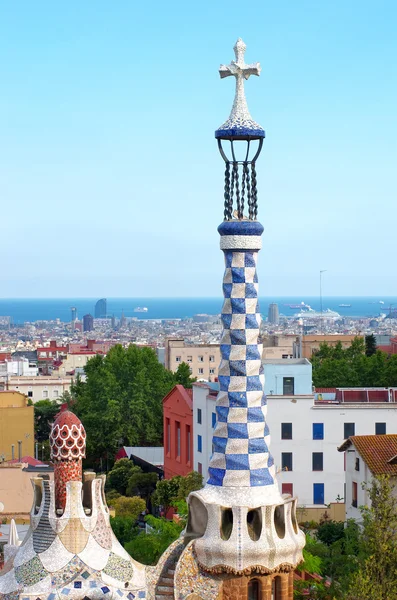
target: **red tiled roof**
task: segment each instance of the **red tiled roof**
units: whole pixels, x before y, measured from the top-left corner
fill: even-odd
[[[316,393],[336,393],[336,388],[322,388],[316,387],[315,390]]]
[[[46,464],[43,462],[30,456],[25,456],[21,458],[21,460],[16,459],[12,459],[5,462],[8,464],[27,463],[31,466],[35,467],[38,466],[42,466]]]
[[[383,435],[371,435],[351,436],[337,449],[341,452],[346,450],[353,444],[374,475],[386,474],[397,475],[397,464],[393,464],[388,462],[397,455],[397,434],[387,434]]]

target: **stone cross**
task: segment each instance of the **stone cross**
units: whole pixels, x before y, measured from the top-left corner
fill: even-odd
[[[261,129],[259,125],[253,120],[249,112],[245,96],[244,85],[244,80],[246,80],[252,75],[259,76],[261,71],[260,63],[245,64],[244,57],[246,46],[240,37],[235,44],[234,49],[236,60],[232,61],[229,65],[221,65],[219,69],[220,77],[223,78],[233,75],[236,79],[236,91],[233,106],[229,118],[220,129],[246,128],[247,130],[252,129]]]

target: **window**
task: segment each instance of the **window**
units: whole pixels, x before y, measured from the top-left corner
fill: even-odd
[[[202,409],[198,408],[197,411],[197,422],[198,424],[202,424]]]
[[[358,504],[358,487],[356,482],[352,482],[352,506],[356,508],[357,508]]]
[[[204,369],[203,368],[199,368],[198,371],[199,374],[203,374],[204,373]]]
[[[53,390],[53,396],[54,398],[58,398],[59,394],[58,390]]]
[[[166,451],[169,456],[170,453],[171,433],[170,419],[168,418],[166,418]]]
[[[375,423],[375,434],[378,435],[385,435],[386,433],[386,424],[385,422],[383,423]]]
[[[321,452],[313,452],[312,455],[312,470],[315,471],[323,471],[323,453]]]
[[[292,438],[292,423],[281,423],[281,439],[286,440],[291,440]]]
[[[200,362],[204,362],[204,356],[200,355],[198,357],[198,361]]]
[[[175,423],[176,427],[176,443],[177,441],[176,448],[176,457],[179,458],[180,458],[181,452],[181,431],[180,422],[177,422]]]
[[[190,425],[186,425],[186,462],[189,463],[190,463],[191,459],[191,432]]]
[[[215,374],[215,369],[214,368],[210,368],[209,371],[210,374]]]
[[[197,467],[198,473],[201,474],[202,474],[202,463],[198,462]]]
[[[215,428],[216,424],[216,413],[214,412],[212,412],[212,428]]]
[[[209,362],[215,362],[215,357],[214,355],[210,355],[209,358]]]
[[[324,424],[322,423],[313,423],[313,440],[323,440],[324,438]]]
[[[324,483],[314,483],[313,486],[313,504],[324,504]]]
[[[288,354],[283,354],[282,357],[282,359],[288,359]]]
[[[192,362],[192,356],[187,356],[187,362],[190,363]]]
[[[293,456],[291,452],[284,452],[281,454],[282,462],[282,470],[285,471],[292,471],[293,469],[293,462],[292,458]]]
[[[283,395],[294,395],[294,378],[292,377],[283,377]]]
[[[181,362],[181,356],[176,356],[175,361],[177,362]]]
[[[293,495],[293,484],[291,483],[282,483],[282,494],[290,494],[292,497]]]
[[[356,471],[360,471],[360,460],[361,459],[357,458],[355,460],[355,469]]]
[[[27,394],[29,398],[32,398],[33,396],[33,392],[32,391],[28,391],[28,394]]]
[[[43,399],[49,398],[48,397],[48,392],[49,391],[45,390],[43,392]]]
[[[344,423],[344,439],[346,439],[350,437],[355,435],[355,423]]]
[[[198,445],[198,452],[202,452],[202,436],[200,435],[199,434],[197,439]]]

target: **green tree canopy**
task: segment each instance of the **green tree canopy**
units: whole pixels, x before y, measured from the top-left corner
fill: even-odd
[[[120,445],[139,446],[162,445],[162,399],[172,388],[175,382],[174,375],[160,364],[153,349],[131,345],[127,348],[117,345],[110,349],[106,356],[98,355],[89,360],[85,368],[86,380],[76,382],[71,391],[75,400],[73,408],[82,421],[87,433],[87,456],[91,461],[106,456],[113,457]]]
[[[51,426],[60,409],[60,404],[54,400],[43,399],[34,404],[34,414],[35,436],[36,442],[48,442],[51,429]]]
[[[134,559],[146,565],[152,565],[156,564],[159,558],[172,542],[178,538],[183,528],[183,525],[164,519],[160,519],[149,515],[144,519],[151,528],[151,532],[141,532],[129,542],[124,547]]]
[[[134,464],[129,458],[123,458],[117,461],[116,461],[112,469],[107,476],[106,486],[108,490],[112,489],[117,491],[121,495],[125,495],[129,480],[131,476],[135,473],[140,473],[142,472],[140,468],[134,465]]]
[[[150,498],[156,487],[158,480],[158,475],[155,473],[147,473],[140,472],[132,474],[129,479],[126,492],[128,496],[134,496],[136,495],[142,498],[148,503]]]
[[[129,517],[135,522],[138,518],[141,513],[146,510],[146,505],[145,501],[141,498],[136,496],[130,497],[121,496],[113,501],[113,506],[118,517]]]
[[[196,378],[192,378],[191,375],[190,368],[188,364],[183,361],[178,367],[175,373],[174,372],[175,383],[182,385],[186,388],[192,388],[192,383],[196,381]]]
[[[313,375],[313,382],[316,387],[392,387],[397,385],[397,354],[390,357],[385,353],[375,349],[372,345],[370,353],[363,339],[356,337],[349,348],[344,349],[339,341],[334,347],[325,343],[321,344],[319,350],[314,352],[312,357]]]

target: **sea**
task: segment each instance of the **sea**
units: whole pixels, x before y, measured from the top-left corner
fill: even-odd
[[[195,298],[107,298],[107,312],[109,317],[114,316],[119,319],[123,310],[126,317],[134,317],[138,319],[181,319],[199,314],[215,315],[221,313],[223,297],[206,298],[202,297]],[[76,307],[78,319],[89,313],[94,316],[96,298],[64,298],[48,299],[33,298],[31,299],[0,299],[0,317],[5,316],[11,317],[13,324],[20,324],[44,320],[57,320],[68,322],[71,318],[71,307]],[[323,310],[328,309],[336,311],[343,317],[352,317],[356,318],[375,317],[381,314],[389,314],[391,307],[397,307],[397,297],[366,297],[323,296],[322,300]],[[263,297],[259,298],[261,314],[267,316],[269,304],[273,302],[278,304],[280,315],[292,316],[299,311],[298,305],[305,304],[319,312],[321,304],[319,297],[301,296],[285,296],[281,297]],[[145,307],[149,310],[135,313],[135,309]]]

